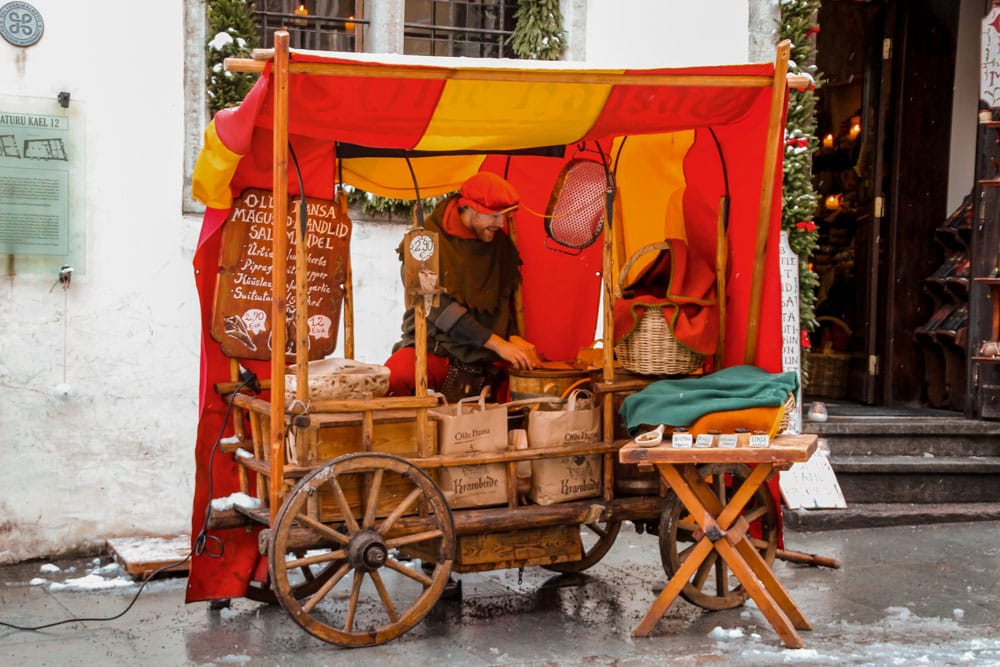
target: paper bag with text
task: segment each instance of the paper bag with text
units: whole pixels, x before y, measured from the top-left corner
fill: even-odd
[[[599,441],[601,424],[600,409],[595,407],[592,394],[587,390],[578,390],[571,393],[563,409],[546,409],[542,407],[531,412],[528,417],[528,442],[531,449],[562,447]],[[533,461],[530,500],[540,505],[544,505],[597,496],[601,494],[602,472],[602,457],[598,455],[583,456],[569,456]]]
[[[483,396],[465,398],[455,404],[432,409],[427,412],[438,422],[439,450],[442,455],[455,455],[504,452],[507,448],[507,409],[505,405],[486,404]],[[439,484],[451,508],[478,507],[507,503],[508,466],[502,463],[480,464],[474,462],[474,457],[470,457],[470,464],[440,469]]]

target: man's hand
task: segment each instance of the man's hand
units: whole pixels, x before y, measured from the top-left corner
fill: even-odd
[[[503,359],[511,364],[514,368],[523,370],[534,368],[537,364],[537,356],[534,351],[532,346],[531,353],[520,345],[502,338],[493,333],[486,343],[484,347],[493,351]],[[512,338],[517,338],[527,345],[526,341],[517,337]]]
[[[542,361],[538,355],[535,345],[531,343],[519,336],[514,335],[508,339],[511,343],[525,351],[531,363],[531,368],[541,366]]]

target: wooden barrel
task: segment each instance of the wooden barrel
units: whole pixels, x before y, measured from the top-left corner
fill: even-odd
[[[659,473],[651,466],[642,466],[635,464],[622,464],[615,456],[614,471],[614,488],[616,495],[629,496],[653,496],[658,495],[660,487]],[[616,440],[630,438],[630,436],[621,420],[617,420],[614,435]],[[614,398],[614,405],[615,415],[619,414],[623,402],[627,394],[617,393]]]
[[[614,490],[617,495],[628,496],[656,496],[659,492],[660,484],[659,473],[651,466],[642,466],[638,464],[622,463],[616,459],[614,465]]]
[[[511,399],[518,400],[552,395],[561,396],[565,390],[580,380],[589,379],[590,375],[587,371],[575,369],[537,369],[529,370],[509,369],[509,380]]]

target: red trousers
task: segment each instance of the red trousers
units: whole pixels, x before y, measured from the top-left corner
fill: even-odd
[[[415,394],[415,349],[411,347],[403,347],[397,351],[383,364],[390,369],[389,396],[410,396]],[[427,353],[427,362],[428,389],[438,390],[442,387],[449,368],[449,358]],[[508,383],[505,372],[503,382],[497,389],[495,400],[502,402],[510,400]],[[502,362],[496,362],[505,368],[506,364]]]
[[[396,351],[384,364],[391,371],[388,396],[412,396],[415,391],[415,347],[403,347]],[[449,367],[449,358],[427,353],[428,389],[438,389],[442,386]]]

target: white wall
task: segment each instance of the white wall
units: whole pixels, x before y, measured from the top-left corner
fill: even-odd
[[[21,50],[0,39],[0,92],[5,96],[55,99],[59,90],[71,92],[71,113],[86,125],[85,209],[70,212],[83,218],[86,266],[78,267],[68,291],[50,290],[57,273],[35,274],[4,262],[0,321],[0,563],[99,545],[110,536],[185,532],[190,519],[198,374],[198,311],[190,264],[201,220],[181,217],[183,126],[183,2],[134,3],[127,0],[31,0],[45,22],[44,36],[36,45]],[[65,375],[71,391],[65,398],[53,391]]]
[[[111,536],[181,533],[189,530],[197,406],[200,319],[191,266],[201,217],[182,215],[186,142],[192,143],[185,118],[198,125],[198,114],[185,109],[185,62],[197,61],[201,40],[184,22],[185,5],[199,11],[201,0],[137,3],[124,0],[32,0],[45,20],[45,35],[37,45],[22,50],[0,40],[0,95],[52,99],[63,89],[72,93],[71,110],[86,125],[85,210],[77,211],[85,226],[85,266],[79,268],[68,291],[51,290],[56,274],[22,271],[17,262],[3,277],[0,318],[0,564],[100,546]],[[587,32],[580,49],[590,62],[652,66],[747,62],[749,1],[564,0],[564,7],[574,9],[571,26]],[[397,336],[402,308],[395,251],[403,226],[356,223],[353,246],[359,360],[383,361]],[[54,391],[65,377],[72,390],[65,398]],[[751,0],[754,7],[773,8],[774,0]],[[185,51],[185,39],[192,39],[193,50]]]
[[[971,193],[975,182],[975,161],[980,75],[981,37],[983,14],[983,3],[979,0],[961,0],[960,18],[958,27],[954,93],[953,97],[948,188],[946,213],[950,214],[960,206],[964,197]]]
[[[615,65],[626,64],[637,67],[651,67],[748,63],[748,29],[750,14],[749,0],[702,0],[695,2],[688,0],[589,0],[587,7],[586,60],[596,65]],[[756,0],[755,5],[773,4]],[[773,60],[773,53],[766,59]]]

